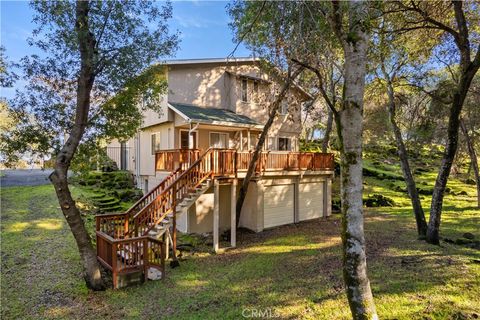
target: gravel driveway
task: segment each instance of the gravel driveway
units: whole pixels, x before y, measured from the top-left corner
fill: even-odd
[[[39,169],[20,169],[18,170],[2,170],[0,179],[1,183],[1,187],[24,186],[32,186],[48,184],[50,183],[48,177],[53,170],[51,169],[47,169],[43,170]]]

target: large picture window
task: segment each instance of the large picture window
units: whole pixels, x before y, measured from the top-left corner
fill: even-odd
[[[211,132],[210,135],[210,147],[217,148],[228,148],[228,141],[229,143],[228,134],[226,133],[221,133]]]

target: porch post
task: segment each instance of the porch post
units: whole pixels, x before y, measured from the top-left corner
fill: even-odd
[[[219,247],[219,188],[220,186],[218,181],[217,178],[214,182],[214,200],[213,221],[213,243],[214,251],[218,253]]]
[[[231,240],[231,247],[236,247],[236,195],[237,183],[237,179],[233,179],[233,181],[231,185],[231,206],[230,210],[231,216],[231,236],[230,234]]]
[[[241,130],[240,133],[240,151],[243,151],[243,130]]]
[[[188,152],[188,165],[189,167],[192,163],[191,159],[191,155],[190,148],[191,150],[193,146],[192,125],[192,123],[190,122],[188,134],[188,149],[190,150],[186,151]]]
[[[247,134],[247,150],[251,150],[250,146],[251,144],[251,140],[250,129],[248,129]]]

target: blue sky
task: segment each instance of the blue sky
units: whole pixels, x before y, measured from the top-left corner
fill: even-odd
[[[181,32],[181,42],[175,58],[179,59],[198,58],[213,58],[226,57],[236,45],[232,42],[232,33],[228,25],[230,20],[225,7],[228,2],[220,1],[173,1],[173,17],[170,21],[170,28]],[[6,53],[10,60],[17,60],[24,56],[36,52],[28,46],[27,39],[34,27],[32,21],[32,12],[27,1],[2,1],[0,3],[1,14],[0,19],[1,43],[6,49]],[[234,55],[238,57],[249,56],[250,52],[241,44]],[[2,90],[2,96],[11,97],[14,91],[10,89]],[[21,81],[16,85],[21,88]]]

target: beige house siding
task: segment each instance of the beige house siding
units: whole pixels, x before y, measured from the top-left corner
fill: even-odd
[[[267,74],[261,71],[257,65],[247,64],[237,66],[231,65],[206,64],[208,65],[186,65],[170,66],[168,73],[169,89],[168,100],[172,102],[189,104],[208,107],[229,109],[239,114],[244,115],[262,124],[268,120],[268,111],[266,107],[273,98],[274,88],[280,88],[279,84]],[[295,89],[291,89],[288,95],[289,115],[278,115],[270,131],[270,136],[286,135],[298,135],[301,130],[301,104],[304,97]],[[258,81],[258,94],[254,95],[253,90],[253,80],[248,80],[249,101],[244,103],[241,99],[241,78],[236,75],[246,75],[271,82]],[[181,119],[175,119],[176,125],[182,125]]]
[[[213,229],[213,218],[214,196],[213,186],[211,187],[196,200],[195,204],[188,209],[187,217],[188,231],[190,233],[202,233],[211,232]],[[220,232],[230,229],[231,185],[220,185],[219,190],[219,199],[220,209],[219,224]]]

